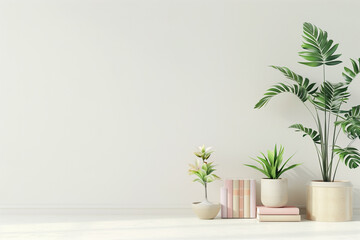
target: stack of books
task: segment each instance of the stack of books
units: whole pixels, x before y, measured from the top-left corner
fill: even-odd
[[[272,208],[263,206],[259,206],[258,208],[257,206],[257,218],[259,222],[297,222],[301,221],[301,217],[299,213],[299,208],[295,207],[287,206],[279,208]]]
[[[221,218],[256,218],[256,184],[255,180],[237,180],[225,179],[225,186],[221,188]]]

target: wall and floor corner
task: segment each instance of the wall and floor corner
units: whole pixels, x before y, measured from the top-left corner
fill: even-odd
[[[281,75],[267,66],[272,64],[289,67],[304,76],[321,82],[321,71],[316,68],[312,69],[298,64],[303,22],[309,21],[328,31],[331,38],[340,43],[339,51],[345,64],[350,64],[347,59],[360,56],[358,21],[359,1],[261,1],[257,0],[239,1],[176,1],[160,0],[154,1],[76,0],[61,1],[20,0],[0,2],[0,190],[0,208],[179,208],[190,207],[190,202],[203,199],[202,186],[192,183],[187,173],[188,164],[194,160],[193,152],[196,146],[204,144],[214,147],[218,173],[222,177],[262,178],[260,174],[243,166],[253,156],[272,147],[276,143],[286,146],[286,156],[296,153],[293,161],[305,163],[286,176],[289,180],[289,204],[303,206],[305,202],[305,185],[312,179],[320,179],[320,172],[312,144],[286,127],[301,121],[308,125],[313,122],[297,99],[290,95],[283,95],[276,99],[265,109],[254,111],[253,106],[269,85],[280,81]],[[354,207],[360,208],[360,172],[341,165],[337,178],[351,180],[354,186]],[[352,85],[351,91],[353,95],[349,105],[360,104],[360,80]],[[344,64],[327,70],[329,81],[339,81]],[[219,201],[219,188],[222,182],[210,184],[209,199]]]

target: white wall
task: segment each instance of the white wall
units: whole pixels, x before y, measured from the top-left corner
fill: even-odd
[[[263,110],[254,110],[253,106],[271,84],[281,81],[283,77],[267,65],[285,65],[316,81],[321,82],[321,70],[297,64],[301,41],[302,22],[309,21],[327,30],[332,38],[341,44],[339,50],[345,63],[349,64],[348,58],[360,57],[359,40],[360,36],[358,10],[360,5],[359,1],[253,1],[163,0],[154,1],[76,0],[60,1],[0,1],[0,207],[188,207],[192,201],[202,200],[203,189],[187,175],[188,164],[194,160],[193,152],[198,145],[205,144],[215,147],[213,158],[218,165],[218,173],[222,177],[262,178],[260,174],[243,166],[252,157],[278,143],[285,145],[287,157],[296,152],[293,162],[304,162],[302,166],[285,176],[289,178],[291,204],[304,205],[306,182],[321,177],[312,143],[286,127],[294,123],[311,124],[311,119],[299,101],[291,95],[284,95],[275,99]],[[337,179],[350,179],[355,187],[355,205],[360,208],[360,171],[348,169],[341,164]],[[329,81],[341,80],[342,65],[328,70]],[[359,81],[352,86],[353,97],[350,105],[360,104]],[[217,201],[220,182],[210,185],[210,198]]]

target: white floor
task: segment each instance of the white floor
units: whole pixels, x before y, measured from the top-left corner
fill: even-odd
[[[84,211],[63,210],[51,212],[31,210],[10,212],[0,211],[0,240],[10,240],[14,239],[23,240],[103,240],[124,239],[128,240],[135,239],[149,239],[164,240],[174,239],[178,240],[183,239],[193,240],[198,239],[210,240],[215,239],[324,239],[360,239],[360,216],[354,216],[354,221],[338,223],[329,223],[313,222],[304,220],[299,223],[259,223],[254,220],[226,219],[204,220],[197,219],[189,209],[179,210],[165,210],[109,210],[96,212],[83,210]]]

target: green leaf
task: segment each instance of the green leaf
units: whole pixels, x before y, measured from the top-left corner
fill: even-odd
[[[306,51],[299,52],[299,55],[308,62],[299,62],[302,64],[313,67],[317,67],[325,64],[330,66],[339,64],[342,61],[333,61],[341,56],[335,53],[338,47],[338,44],[333,45],[333,40],[328,40],[328,36],[327,32],[321,29],[310,23],[303,23],[303,36],[304,42],[301,47]]]
[[[279,170],[279,172],[281,172],[289,161],[291,160],[294,155],[291,156],[291,157],[286,160],[284,164],[283,164]]]
[[[198,182],[202,184],[203,185],[205,185],[204,181],[200,179],[194,179],[193,182]]]
[[[314,62],[316,61],[312,62],[300,62],[298,63],[303,64],[311,67],[315,67],[323,65],[323,63],[319,62]]]
[[[281,171],[280,171],[279,175],[281,175],[285,172],[297,166],[302,165],[300,164],[295,164],[293,165],[292,165],[286,168]]]
[[[289,127],[295,129],[296,132],[304,132],[303,137],[308,136],[315,142],[313,143],[320,144],[321,137],[320,136],[317,131],[310,128],[307,128],[305,127],[301,124],[294,124]]]
[[[350,84],[353,80],[359,73],[360,65],[360,57],[358,60],[358,64],[355,60],[351,59],[350,58],[352,65],[352,69],[345,67],[344,68],[344,72],[342,74],[343,78],[344,77],[346,84]]]
[[[261,172],[269,178],[270,178],[272,177],[268,174],[269,173],[253,165],[245,164],[244,165],[255,169]]]
[[[311,95],[317,91],[317,88],[314,88],[315,84],[316,83],[311,83],[309,86],[309,82],[310,82],[308,78],[304,78],[301,76],[292,71],[288,68],[287,67],[283,67],[271,65],[271,67],[280,71],[286,78],[296,82],[300,86],[304,87],[308,93],[309,94]]]
[[[337,146],[334,150],[334,154],[335,152],[345,164],[347,166],[351,169],[356,168],[360,165],[360,155],[359,151],[355,148],[354,147],[350,147],[342,148]]]
[[[330,62],[326,62],[325,64],[330,66],[337,65],[343,62],[341,61],[328,61]]]
[[[264,157],[256,157],[259,159],[251,158],[255,161],[260,164],[263,169],[260,168],[254,165],[246,164],[243,165],[253,168],[261,172],[268,177],[272,179],[276,179],[279,178],[282,173],[294,167],[299,164],[291,165],[288,169],[284,170],[283,171],[284,167],[293,156],[292,156],[280,167],[281,164],[283,160],[284,149],[281,145],[279,149],[278,149],[276,144],[275,147],[273,151],[268,150],[268,154],[267,158],[263,153],[260,154]]]
[[[340,107],[342,103],[346,103],[348,101],[350,94],[347,90],[348,90],[348,86],[345,84],[340,83],[336,84],[331,83],[327,81],[324,81],[320,88],[320,91],[316,93],[314,99],[309,100],[317,107],[317,108],[323,111],[326,110],[326,111],[330,111],[334,113],[338,113],[340,111]]]
[[[360,138],[360,105],[352,107],[349,111],[346,111],[344,115],[344,119],[340,120],[335,123],[336,125],[340,125],[344,133],[351,139],[353,139]]]
[[[270,88],[267,91],[264,95],[265,95],[262,99],[261,98],[257,104],[256,104],[254,108],[259,109],[265,105],[275,96],[282,93],[292,93],[298,97],[302,102],[306,102],[308,100],[309,94],[305,87],[304,86],[300,86],[297,84],[292,85],[288,85],[283,83],[279,83],[275,85],[274,85]]]

